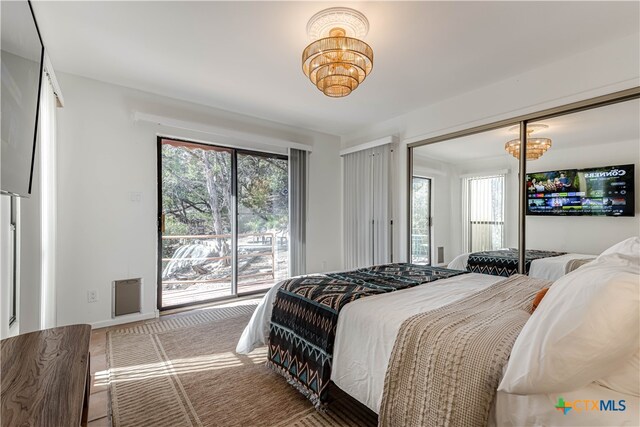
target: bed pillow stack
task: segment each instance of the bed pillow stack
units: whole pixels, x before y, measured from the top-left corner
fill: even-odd
[[[565,392],[581,388],[596,381],[605,386],[624,393],[639,395],[640,337],[640,238],[634,236],[608,249],[592,262],[559,279],[552,285],[516,340],[505,374],[498,390],[515,394],[543,394]]]

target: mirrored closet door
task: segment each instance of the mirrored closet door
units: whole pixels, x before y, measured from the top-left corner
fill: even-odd
[[[514,118],[409,145],[410,173],[408,186],[410,243],[408,249],[409,261],[507,277],[518,272],[553,281],[590,260],[612,245],[638,234],[640,227],[640,202],[635,194],[640,158],[640,91],[636,88]],[[428,196],[419,184],[418,178],[429,179]]]
[[[638,181],[638,163],[640,159],[640,102],[638,99],[528,123],[528,129],[527,180],[526,245],[528,250],[560,252],[564,258],[575,260],[573,268],[579,266],[582,259],[591,259],[612,245],[638,233],[640,226],[640,201],[635,194],[635,185]]]

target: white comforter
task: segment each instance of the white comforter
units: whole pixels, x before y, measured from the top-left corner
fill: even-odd
[[[531,277],[554,281],[563,276],[567,273],[567,266],[570,261],[578,259],[592,259],[596,257],[595,255],[569,253],[564,255],[533,260],[528,275]],[[466,270],[470,253],[465,253],[456,257],[448,264],[447,269]]]

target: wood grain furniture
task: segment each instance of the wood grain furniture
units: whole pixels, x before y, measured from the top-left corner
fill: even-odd
[[[87,420],[90,385],[89,349],[91,333],[91,325],[73,325],[34,332],[9,338],[1,341],[1,412],[0,417],[2,426],[50,426],[54,427],[87,425]]]

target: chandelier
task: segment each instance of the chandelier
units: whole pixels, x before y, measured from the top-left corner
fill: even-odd
[[[307,33],[314,41],[305,48],[302,54],[302,64],[303,72],[319,90],[329,97],[344,97],[353,92],[365,79],[371,72],[373,65],[373,51],[370,45],[359,39],[367,34],[369,27],[368,21],[363,14],[353,9],[342,7],[334,7],[316,13],[309,21],[307,25]]]
[[[530,135],[538,130],[547,129],[549,126],[542,124],[532,124],[527,126],[526,159],[529,161],[538,159],[552,146],[552,139],[541,137],[537,137],[531,138]],[[505,143],[505,149],[509,154],[513,155],[516,159],[520,158],[520,139],[514,139]],[[509,129],[510,132],[518,132],[520,127],[519,126],[515,126]]]

